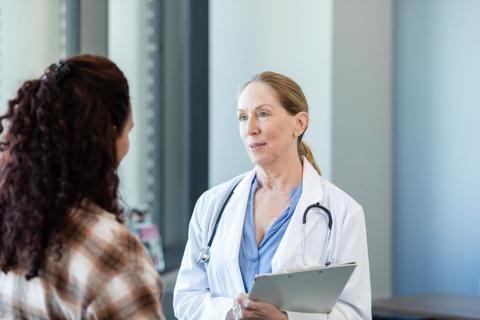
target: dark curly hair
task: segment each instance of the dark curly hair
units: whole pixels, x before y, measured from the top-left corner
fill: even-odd
[[[68,213],[80,204],[83,199],[87,199],[115,215],[119,221],[123,221],[117,194],[118,187],[116,141],[124,129],[130,113],[130,103],[128,82],[120,69],[111,61],[104,57],[89,55],[79,55],[50,66],[41,78],[24,82],[14,99],[9,101],[6,113],[0,117],[0,163],[0,267],[5,274],[11,270],[24,272],[27,280],[37,276],[44,262],[47,247],[53,246],[59,255],[65,236],[61,234],[69,227]]]

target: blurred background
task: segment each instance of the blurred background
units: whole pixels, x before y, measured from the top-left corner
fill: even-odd
[[[325,176],[343,189],[363,205],[366,216],[373,298],[429,293],[449,293],[480,297],[480,38],[480,1],[470,0],[107,0],[0,0],[0,108],[1,112],[25,79],[39,77],[48,65],[72,54],[89,53],[107,55],[124,71],[130,83],[135,126],[131,134],[131,150],[120,169],[122,198],[126,206],[148,209],[162,236],[166,267],[164,275],[168,291],[172,288],[187,237],[188,222],[197,197],[208,188],[252,168],[239,139],[235,109],[238,90],[252,75],[267,70],[283,73],[297,81],[304,90],[310,105],[311,122],[306,137]],[[171,296],[167,295],[165,302],[168,312]]]

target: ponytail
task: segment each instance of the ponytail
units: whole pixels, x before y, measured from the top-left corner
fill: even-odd
[[[306,158],[312,165],[319,175],[321,175],[321,171],[315,160],[312,152],[310,148],[306,143],[301,140],[299,140],[298,145],[298,152],[301,158],[306,157]]]

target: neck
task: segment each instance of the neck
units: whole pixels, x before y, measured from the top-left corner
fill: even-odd
[[[293,159],[289,159],[288,161],[284,161],[280,163],[276,163],[269,166],[258,166],[257,164],[256,171],[257,179],[259,183],[263,188],[270,189],[274,191],[285,189],[289,190],[298,185],[302,181],[303,175],[303,167],[298,155]]]

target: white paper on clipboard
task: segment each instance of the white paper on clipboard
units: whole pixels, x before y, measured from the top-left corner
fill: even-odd
[[[295,312],[312,313],[326,313],[330,312],[350,277],[357,265],[354,261],[350,263],[299,269],[293,271],[281,273],[257,275],[249,295],[250,299],[268,302],[283,310]]]

